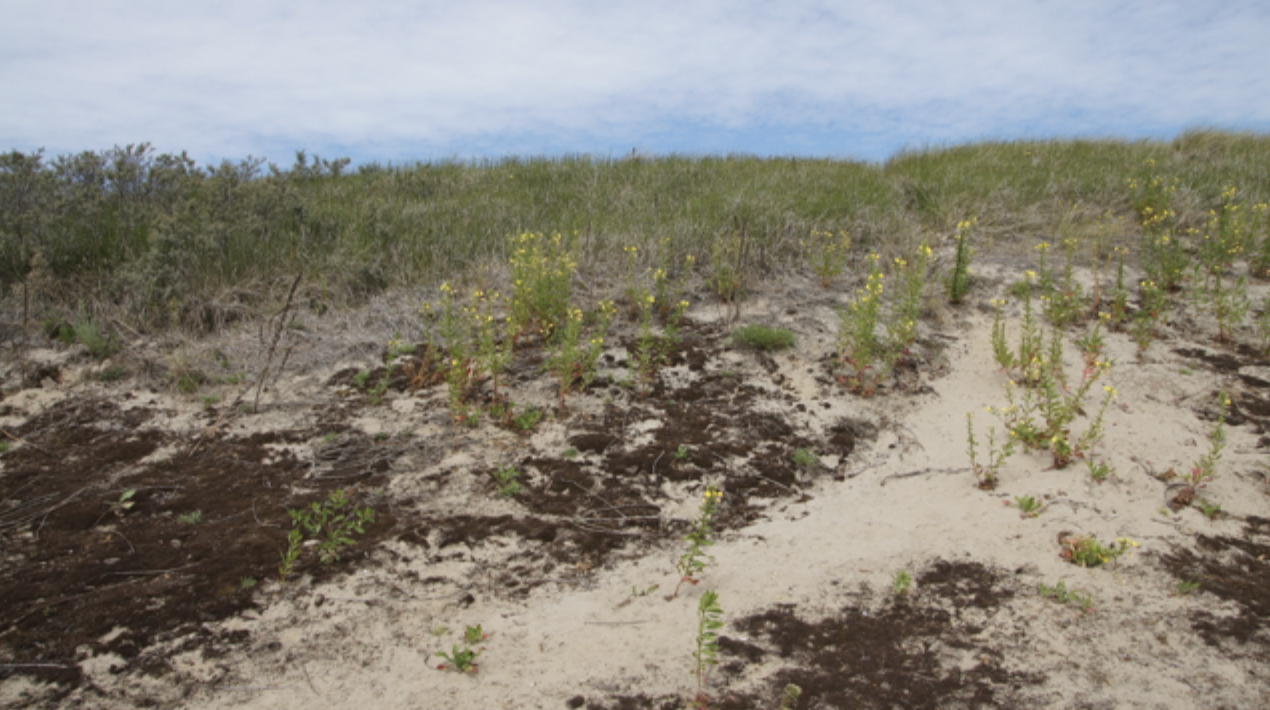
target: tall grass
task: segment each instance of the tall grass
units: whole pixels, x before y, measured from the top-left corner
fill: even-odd
[[[6,291],[27,278],[33,256],[39,252],[56,278],[127,306],[143,321],[160,321],[190,304],[236,289],[256,289],[303,270],[328,299],[353,299],[397,284],[433,282],[483,264],[506,264],[510,236],[526,232],[576,234],[580,269],[616,274],[624,268],[622,246],[638,245],[641,257],[679,264],[688,253],[704,258],[719,237],[742,234],[750,241],[750,258],[759,272],[804,262],[798,244],[813,230],[851,232],[858,250],[908,249],[919,238],[949,236],[959,220],[978,215],[986,243],[1053,228],[1059,221],[1130,212],[1128,182],[1148,159],[1179,185],[1174,204],[1181,224],[1199,224],[1229,184],[1255,202],[1270,197],[1270,135],[1191,130],[1172,141],[1066,140],[993,142],[909,151],[881,164],[839,160],[737,156],[596,158],[585,156],[363,166],[349,173],[344,162],[299,157],[287,170],[256,159],[201,168],[185,155],[158,155],[147,144],[48,159],[41,152],[0,154],[0,284]]]

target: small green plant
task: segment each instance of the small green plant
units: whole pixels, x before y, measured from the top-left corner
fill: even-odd
[[[453,669],[462,673],[478,673],[479,667],[475,662],[478,656],[482,653],[481,649],[473,649],[469,647],[460,648],[458,644],[453,644],[450,654],[442,651],[436,654],[447,662],[436,667],[440,670]]]
[[[711,273],[708,279],[709,286],[723,302],[732,303],[745,294],[751,240],[743,234],[717,238],[712,244],[711,255]]]
[[[733,330],[732,336],[733,342],[740,346],[758,350],[778,350],[792,347],[795,343],[794,333],[786,329],[754,324]]]
[[[680,462],[684,462],[690,459],[691,455],[691,451],[688,446],[681,444],[676,450],[673,455],[676,460]]]
[[[517,428],[523,431],[530,431],[541,421],[544,415],[541,410],[534,408],[530,408],[513,418],[514,423]]]
[[[1015,504],[1019,509],[1023,517],[1036,518],[1044,507],[1044,503],[1031,496],[1014,496]]]
[[[279,583],[285,584],[287,580],[294,571],[295,565],[301,556],[304,537],[300,529],[297,525],[288,533],[288,543],[281,555],[282,559],[279,566]]]
[[[642,597],[647,596],[660,587],[657,583],[643,589],[633,586],[632,591],[632,597]]]
[[[1195,592],[1201,587],[1201,583],[1197,580],[1179,580],[1176,587],[1175,594],[1177,596],[1187,596]]]
[[[468,645],[474,645],[488,638],[489,634],[483,631],[482,625],[478,624],[473,626],[471,625],[465,627],[464,639]]]
[[[241,590],[246,591],[255,587],[259,583],[254,577],[247,576],[240,579],[239,586]]]
[[[559,383],[560,410],[564,409],[566,395],[584,390],[594,380],[596,367],[603,348],[605,336],[617,308],[610,301],[601,303],[588,337],[584,335],[584,315],[580,309],[568,310],[563,326],[555,337],[555,345],[546,362],[546,368],[557,376]]]
[[[128,375],[128,370],[121,366],[116,365],[105,369],[99,372],[95,377],[97,381],[105,383],[114,382],[122,379]]]
[[[521,492],[521,487],[517,480],[522,475],[514,466],[508,465],[500,465],[491,475],[499,485],[496,495],[500,497],[513,497]]]
[[[813,271],[819,279],[822,288],[828,288],[831,283],[843,273],[848,259],[851,241],[849,234],[845,231],[836,234],[831,231],[823,231],[812,229],[808,239],[803,241],[802,245],[807,253]]]
[[[1108,479],[1112,472],[1110,465],[1103,461],[1097,461],[1091,458],[1086,461],[1089,474],[1094,481],[1101,483]]]
[[[179,515],[177,518],[178,523],[185,525],[195,525],[202,522],[203,516],[201,510],[196,510],[191,512]]]
[[[815,468],[820,466],[820,460],[817,454],[812,450],[808,448],[797,448],[792,456],[792,459],[795,465],[807,468]]]
[[[704,707],[707,701],[705,690],[709,669],[718,664],[718,630],[724,625],[721,619],[723,611],[718,601],[718,594],[712,590],[705,590],[698,604],[698,625],[695,643],[696,649],[693,654],[698,685],[696,699],[699,707]]]
[[[1166,315],[1168,304],[1168,300],[1166,290],[1160,286],[1157,281],[1149,279],[1140,282],[1140,305],[1130,324],[1130,334],[1137,345],[1139,356],[1146,351],[1156,335],[1156,329],[1159,323]]]
[[[958,222],[955,238],[957,244],[953,269],[946,282],[947,296],[949,303],[956,305],[962,303],[969,290],[971,281],[971,274],[970,265],[973,259],[974,251],[970,244],[977,218]]]
[[[1063,537],[1060,541],[1063,547],[1061,556],[1074,564],[1084,567],[1097,567],[1109,562],[1123,555],[1132,548],[1138,547],[1138,543],[1128,538],[1118,538],[1116,542],[1109,546],[1102,545],[1094,535]]]
[[[133,499],[136,493],[136,489],[130,489],[123,492],[117,500],[107,502],[107,505],[114,514],[118,517],[122,517],[135,506]]]
[[[574,459],[578,457],[580,453],[576,448],[570,447],[563,452],[563,456],[568,459]]]
[[[340,559],[340,550],[356,543],[353,534],[364,534],[366,525],[375,520],[375,512],[369,507],[344,511],[350,502],[345,491],[341,489],[330,493],[325,501],[310,503],[309,507],[288,510],[293,522],[292,536],[297,532],[319,541],[317,549],[321,563],[327,565]],[[289,540],[288,552],[284,554],[284,564],[289,556],[293,563],[298,555],[290,556],[292,549],[301,546]]]
[[[1197,499],[1196,504],[1199,508],[1202,514],[1211,520],[1214,520],[1221,515],[1221,504],[1211,504],[1205,500],[1201,499]]]
[[[1061,604],[1074,604],[1084,610],[1090,609],[1093,603],[1092,596],[1088,594],[1082,594],[1075,590],[1067,590],[1065,582],[1059,581],[1055,586],[1048,586],[1043,582],[1038,585],[1040,594],[1045,598],[1053,600]]]
[[[895,595],[902,597],[907,595],[910,591],[913,580],[910,574],[905,570],[900,570],[893,575],[892,582],[892,589]]]
[[[1239,326],[1247,316],[1250,309],[1247,293],[1247,284],[1245,276],[1240,276],[1232,283],[1224,282],[1220,271],[1213,273],[1212,277],[1202,290],[1201,297],[1213,314],[1218,326],[1217,341],[1225,343],[1232,342],[1232,330]]]
[[[1218,418],[1209,436],[1209,451],[1199,459],[1185,478],[1183,487],[1172,499],[1171,506],[1176,510],[1189,506],[1196,498],[1199,492],[1205,488],[1216,476],[1216,470],[1226,446],[1225,422],[1229,412],[1230,398],[1224,391],[1218,393]]]
[[[1042,298],[1046,315],[1055,327],[1063,328],[1082,319],[1088,313],[1083,288],[1074,275],[1074,258],[1079,241],[1073,238],[1064,239],[1065,256],[1062,282],[1049,287],[1042,285]]]
[[[0,441],[0,455],[7,453],[11,447],[11,442],[7,441]]]
[[[1006,460],[1015,453],[1017,442],[1013,432],[1007,435],[1005,443],[999,449],[996,445],[996,428],[990,428],[988,432],[988,460],[982,463],[978,460],[977,449],[978,445],[974,430],[973,413],[967,412],[967,438],[969,459],[979,487],[985,490],[990,490],[996,487],[1000,471]],[[988,408],[989,413],[993,412],[993,408]]]
[[[1005,302],[996,298],[992,302],[995,312],[992,330],[992,342],[995,362],[1014,380],[1029,382],[1035,375],[1035,365],[1039,363],[1044,354],[1044,339],[1034,312],[1030,287],[1023,293],[1024,309],[1022,326],[1017,350],[1010,346],[1002,311]],[[1023,283],[1030,284],[1036,273],[1030,270],[1025,273]]]
[[[793,684],[787,684],[782,693],[781,703],[778,710],[796,710],[798,701],[801,698],[802,690],[800,686]]]
[[[371,372],[367,370],[362,370],[355,374],[352,379],[355,386],[360,389],[364,387],[371,376]]]
[[[670,598],[677,597],[678,592],[684,582],[696,585],[699,581],[698,576],[706,567],[706,559],[714,559],[704,552],[704,548],[714,545],[712,538],[713,524],[723,492],[709,484],[704,493],[697,520],[693,522],[692,529],[685,539],[689,543],[689,547],[676,564],[676,568],[680,575],[680,580]]]

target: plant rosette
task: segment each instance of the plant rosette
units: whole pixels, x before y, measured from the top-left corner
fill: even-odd
[[[1109,563],[1140,545],[1138,542],[1126,537],[1119,538],[1111,546],[1105,546],[1092,535],[1073,535],[1067,532],[1059,533],[1059,542],[1063,549],[1059,555],[1074,564],[1084,567],[1095,567]]]

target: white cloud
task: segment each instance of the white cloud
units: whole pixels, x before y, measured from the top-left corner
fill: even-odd
[[[359,157],[401,158],[543,150],[604,152],[608,149],[782,151],[883,156],[908,143],[957,141],[987,136],[1100,134],[1151,135],[1198,123],[1270,128],[1269,8],[1253,1],[1212,7],[1173,1],[1111,6],[1103,2],[900,2],[887,4],[791,2],[525,2],[335,3],[228,2],[199,6],[161,2],[0,2],[0,85],[8,109],[0,113],[0,146],[63,152],[147,140],[164,150],[189,149],[196,157],[260,155],[286,161],[288,149],[338,146]]]

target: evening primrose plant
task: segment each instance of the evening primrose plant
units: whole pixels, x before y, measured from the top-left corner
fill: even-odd
[[[677,597],[679,590],[685,582],[695,585],[700,581],[698,577],[707,565],[706,560],[714,560],[703,549],[714,544],[712,538],[714,520],[718,513],[718,507],[724,493],[713,485],[708,485],[702,499],[697,520],[693,522],[692,529],[685,539],[690,545],[675,565],[680,575],[680,580],[670,598]]]
[[[546,361],[545,368],[555,375],[559,382],[558,392],[560,409],[564,411],[566,395],[584,390],[595,379],[597,363],[602,352],[609,327],[616,312],[616,306],[610,301],[603,301],[589,320],[579,308],[568,309],[564,323],[553,339],[553,348]]]
[[[514,322],[524,331],[534,331],[548,337],[568,320],[573,277],[577,267],[574,251],[575,238],[568,238],[557,232],[549,236],[543,233],[526,232],[512,238],[510,263],[513,288],[510,310]]]
[[[970,288],[970,265],[973,259],[974,251],[970,244],[978,217],[959,222],[954,237],[956,241],[956,248],[953,269],[946,282],[948,302],[955,305],[962,303]]]
[[[837,233],[812,229],[808,238],[801,242],[813,272],[819,279],[822,288],[828,288],[843,272],[847,263],[851,242],[851,238],[845,230]]]
[[[885,276],[879,262],[880,258],[876,253],[868,256],[869,272],[864,288],[857,290],[855,297],[847,307],[839,312],[841,321],[837,345],[837,359],[849,372],[841,379],[854,391],[870,396],[876,384],[886,373],[885,342],[877,330],[883,314],[883,295],[885,288]]]

